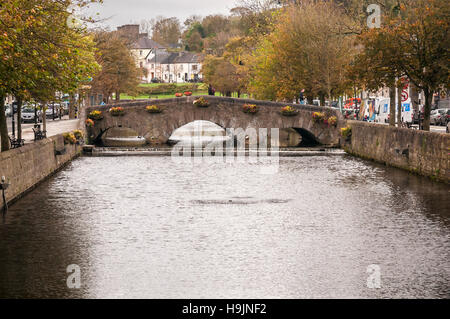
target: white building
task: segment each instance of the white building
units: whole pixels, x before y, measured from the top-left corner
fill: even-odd
[[[201,54],[189,52],[170,52],[154,41],[146,37],[141,37],[130,47],[136,58],[137,66],[147,69],[147,75],[141,80],[145,83],[150,83],[152,80],[157,79],[165,83],[180,83],[192,81],[197,81],[202,79],[201,69],[204,56]]]

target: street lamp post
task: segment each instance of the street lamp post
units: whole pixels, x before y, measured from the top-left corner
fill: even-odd
[[[15,115],[14,108],[14,103],[12,103],[11,106],[11,112],[12,128],[12,134],[14,138],[15,136],[15,122],[14,113]],[[18,120],[20,120],[19,118]]]
[[[5,190],[10,186],[8,185],[10,184],[6,183],[6,179],[5,176],[2,176],[0,186],[1,191],[2,189],[2,196],[4,205],[3,206],[3,214],[6,214],[7,210],[8,212],[8,207],[5,194]]]

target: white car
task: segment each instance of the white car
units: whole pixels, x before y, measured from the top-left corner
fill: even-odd
[[[441,117],[445,114],[446,110],[442,109],[435,109],[437,110],[432,110],[430,114],[430,124],[433,125],[439,125],[441,122]]]
[[[22,109],[21,118],[23,123],[33,123],[35,120],[35,109],[33,108],[26,107]],[[37,113],[38,120],[36,121],[41,122],[42,120],[42,112],[38,110]]]

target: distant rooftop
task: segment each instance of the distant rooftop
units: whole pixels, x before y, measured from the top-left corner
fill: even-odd
[[[203,54],[188,52],[168,52],[165,50],[161,50],[156,52],[156,63],[159,64],[165,64],[186,63],[200,63],[204,60],[204,56]]]
[[[146,49],[163,48],[163,46],[151,39],[147,37],[143,36],[138,38],[138,40],[132,44],[131,48],[134,49]]]

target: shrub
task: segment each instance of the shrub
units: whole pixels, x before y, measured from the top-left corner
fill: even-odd
[[[89,119],[94,120],[98,120],[96,121],[103,119],[103,116],[101,111],[95,110],[91,112],[88,116]]]
[[[113,116],[123,116],[125,112],[123,107],[113,107],[109,109],[110,114]]]
[[[88,127],[92,127],[96,124],[95,123],[92,119],[87,119],[85,122],[86,126]]]
[[[155,86],[147,87],[139,87],[138,95],[167,95],[174,94],[178,92],[194,92],[199,90],[203,88],[198,84],[189,84],[177,85],[174,83],[162,83]]]
[[[202,97],[199,98],[192,103],[198,107],[202,107],[204,108],[209,106],[209,102]]]
[[[342,137],[347,138],[351,136],[352,132],[352,128],[349,126],[348,126],[344,128],[341,128],[341,133]]]
[[[294,107],[290,106],[286,106],[281,108],[281,114],[285,116],[294,116],[298,114],[298,112]]]
[[[147,112],[152,113],[160,113],[163,111],[156,105],[150,105],[146,107]]]
[[[252,104],[244,104],[242,109],[244,113],[252,114],[256,114],[259,110],[259,106]]]

